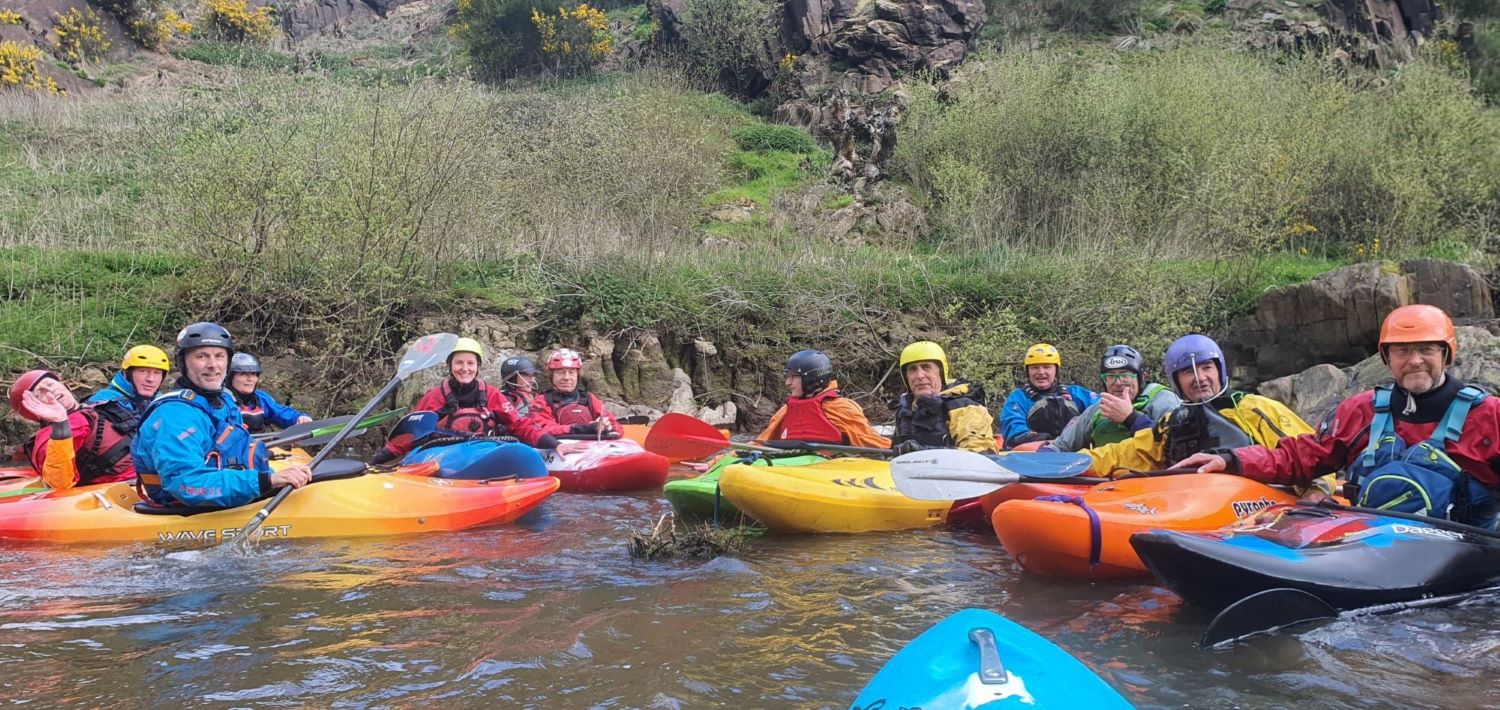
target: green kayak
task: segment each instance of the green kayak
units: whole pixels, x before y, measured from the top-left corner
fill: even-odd
[[[748,464],[756,466],[801,466],[826,461],[823,457],[812,455],[796,455],[772,458],[747,454],[722,456],[706,473],[694,478],[668,481],[664,486],[663,490],[678,519],[688,521],[711,521],[715,519],[715,505],[718,509],[718,520],[723,523],[734,524],[743,516],[727,499],[716,495],[721,471],[730,464]]]

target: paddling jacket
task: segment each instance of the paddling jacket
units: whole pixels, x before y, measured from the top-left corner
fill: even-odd
[[[1055,384],[1050,390],[1043,392],[1028,383],[1012,391],[1002,406],[1000,416],[1000,431],[1007,448],[1025,442],[1024,436],[1035,433],[1049,439],[1057,437],[1069,422],[1077,417],[1081,411],[1097,403],[1099,398],[1098,394],[1079,385],[1065,385]]]
[[[1112,476],[1117,472],[1164,469],[1194,453],[1227,449],[1253,444],[1274,448],[1286,442],[1287,438],[1312,433],[1313,429],[1294,412],[1281,403],[1259,395],[1231,392],[1203,405],[1183,404],[1158,421],[1154,426],[1137,431],[1132,437],[1116,443],[1081,450],[1093,460],[1090,471],[1097,475]]]
[[[97,404],[105,402],[116,402],[126,410],[134,415],[139,415],[149,405],[151,398],[141,396],[136,391],[133,385],[126,376],[124,370],[115,373],[107,387],[92,395],[86,400],[84,404]]]
[[[1057,450],[1067,452],[1119,442],[1131,437],[1138,431],[1148,428],[1174,410],[1182,405],[1180,398],[1168,388],[1158,383],[1148,383],[1132,403],[1134,411],[1124,423],[1117,423],[1102,415],[1098,401],[1091,405],[1069,423],[1050,445]]]
[[[254,441],[240,416],[240,409],[226,390],[222,392],[215,403],[202,393],[188,389],[179,389],[158,396],[146,410],[131,448],[137,471],[138,485],[144,499],[158,505],[204,505],[231,507],[243,505],[271,492],[269,456],[265,446]]]
[[[820,392],[810,397],[790,398],[775,412],[757,440],[764,441],[785,439],[876,448],[891,448],[890,440],[874,431],[861,407],[854,401],[842,396],[837,381],[833,380]]]
[[[958,379],[949,382],[946,388],[937,395],[914,399],[909,392],[902,395],[898,403],[894,444],[912,440],[928,447],[954,447],[981,453],[992,453],[997,450],[993,433],[994,420],[984,405],[985,397],[983,390],[978,384]]]
[[[497,389],[490,386],[481,379],[475,381],[478,386],[478,398],[472,403],[460,403],[457,394],[452,391],[450,377],[424,394],[413,409],[439,413],[438,427],[463,434],[483,436],[513,436],[523,442],[536,447],[544,433],[534,420],[530,420],[506,397]],[[405,455],[405,450],[397,455]]]
[[[565,394],[553,389],[536,395],[530,403],[530,416],[537,420],[545,432],[555,435],[594,433],[592,422],[600,416],[606,417],[615,433],[622,431],[619,422],[598,397],[580,387],[569,393]]]
[[[30,445],[28,455],[29,461],[50,488],[62,490],[76,486],[130,480],[136,476],[130,452],[131,441],[138,419],[122,402],[109,401],[100,404],[86,405],[69,413],[66,422],[42,427]]]
[[[1413,396],[1398,387],[1391,391],[1391,427],[1395,435],[1408,446],[1415,446],[1436,436],[1441,442],[1441,449],[1456,466],[1484,487],[1493,489],[1500,485],[1500,399],[1490,396],[1472,402],[1455,440],[1448,440],[1444,434],[1437,431],[1442,420],[1465,386],[1449,373],[1444,384],[1432,392]],[[1267,483],[1298,483],[1355,465],[1369,447],[1370,431],[1376,412],[1374,390],[1354,395],[1340,404],[1322,431],[1286,440],[1273,450],[1260,447],[1237,448],[1233,452],[1240,474]],[[1406,404],[1415,399],[1415,407],[1409,410]]]
[[[298,419],[306,415],[293,407],[279,403],[276,399],[267,392],[257,389],[249,395],[243,395],[237,392],[232,393],[240,410],[242,419],[251,433],[256,434],[265,431],[268,425],[283,429],[295,425]]]

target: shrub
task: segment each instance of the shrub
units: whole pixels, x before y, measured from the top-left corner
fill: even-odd
[[[22,24],[23,18],[19,13],[9,10],[0,10],[0,25],[18,25]]]
[[[215,38],[228,41],[245,42],[270,43],[280,36],[280,30],[274,20],[274,8],[265,5],[250,11],[247,0],[207,0],[207,8],[205,22],[209,34]]]
[[[456,22],[450,29],[450,33],[463,44],[470,63],[480,78],[493,79],[508,77],[535,70],[542,64],[542,38],[532,20],[533,12],[549,16],[562,8],[561,0],[456,0]]]
[[[56,47],[64,59],[73,64],[82,64],[101,59],[110,47],[111,43],[105,33],[100,16],[91,7],[81,11],[75,7],[67,13],[53,16],[53,31],[57,37]]]
[[[0,42],[0,89],[13,87],[52,94],[62,94],[66,93],[54,80],[41,74],[38,63],[43,57],[42,51],[35,47],[7,40]]]
[[[775,75],[775,60],[765,53],[774,38],[779,22],[778,4],[769,0],[688,0],[681,24],[682,42],[675,50],[700,77],[740,96],[752,97],[764,90]]]
[[[781,151],[795,153],[812,153],[817,151],[817,144],[809,134],[795,127],[756,123],[737,129],[732,133],[732,137],[741,150],[750,151]]]
[[[541,40],[541,48],[544,55],[552,60],[554,71],[565,74],[573,74],[591,67],[600,60],[608,56],[612,49],[612,38],[604,12],[585,3],[581,3],[572,9],[559,8],[555,14],[545,14],[533,8],[531,19]]]
[[[158,49],[167,45],[174,36],[183,36],[192,31],[192,25],[175,10],[167,6],[165,0],[102,0],[98,4],[121,21],[128,35],[147,49]]]

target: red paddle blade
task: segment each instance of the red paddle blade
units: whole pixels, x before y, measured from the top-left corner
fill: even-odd
[[[715,454],[728,446],[729,440],[712,425],[685,414],[670,413],[665,415],[652,426],[644,442],[644,447],[649,451],[668,458],[685,459],[699,459]]]

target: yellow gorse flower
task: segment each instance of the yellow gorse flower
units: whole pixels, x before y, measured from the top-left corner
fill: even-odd
[[[23,18],[19,13],[9,10],[0,10],[0,25],[21,25]]]
[[[608,30],[608,21],[603,10],[582,3],[572,9],[565,7],[559,9],[556,15],[545,14],[533,8],[531,19],[542,42],[543,53],[551,55],[584,55],[591,60],[596,60],[608,55],[612,50],[613,37]]]
[[[207,0],[207,9],[206,22],[216,34],[225,39],[236,41],[252,41],[268,43],[279,37],[280,31],[273,18],[274,10],[268,6],[259,7],[252,11],[248,7],[247,0]]]
[[[75,7],[67,13],[53,16],[53,31],[57,38],[55,45],[58,50],[68,61],[76,64],[101,59],[112,44],[105,32],[100,16],[91,8],[82,11]]]
[[[43,57],[42,51],[34,46],[23,45],[13,41],[0,41],[0,88],[17,88],[59,95],[67,93],[52,78],[42,77],[38,63]]]

